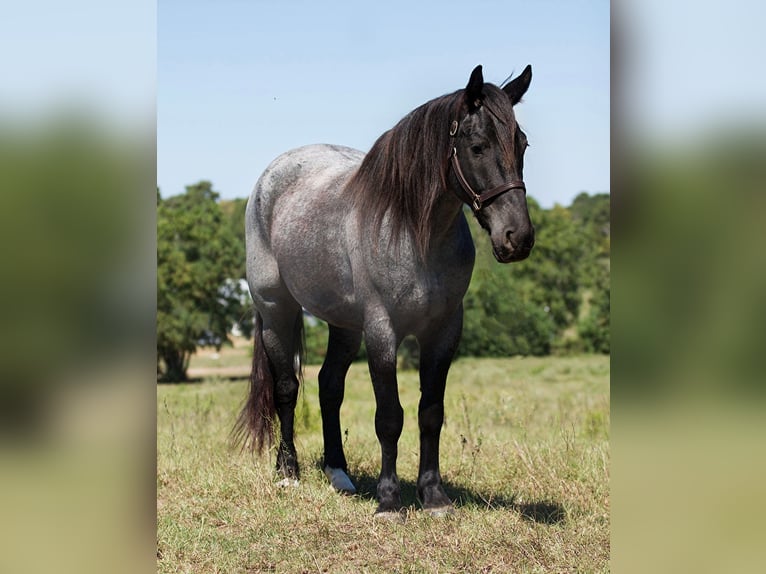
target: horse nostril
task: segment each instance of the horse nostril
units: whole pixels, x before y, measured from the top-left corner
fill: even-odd
[[[505,232],[505,242],[506,246],[513,248],[531,249],[535,242],[534,230],[531,228],[522,227],[518,228],[508,228]]]

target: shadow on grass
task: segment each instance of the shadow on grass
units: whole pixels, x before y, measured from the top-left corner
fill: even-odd
[[[566,519],[566,513],[562,505],[554,501],[517,502],[514,495],[510,498],[478,492],[468,488],[445,481],[444,486],[446,493],[454,503],[456,508],[473,508],[494,511],[506,509],[516,512],[524,519],[533,522],[552,525],[563,523]],[[375,500],[378,477],[365,472],[355,472],[351,469],[351,478],[357,487],[357,495],[366,500]],[[411,481],[399,479],[403,506],[419,509],[421,505],[417,499],[416,484]]]

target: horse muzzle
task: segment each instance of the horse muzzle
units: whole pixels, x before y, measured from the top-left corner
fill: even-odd
[[[492,242],[493,254],[497,261],[501,263],[508,263],[520,261],[526,259],[530,254],[535,242],[534,228],[530,225],[519,229],[506,229],[500,238],[491,237]]]

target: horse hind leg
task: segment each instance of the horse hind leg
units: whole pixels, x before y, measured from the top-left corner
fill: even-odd
[[[344,395],[346,374],[360,347],[362,333],[339,328],[329,325],[329,339],[326,357],[319,374],[319,396],[322,419],[324,446],[324,471],[330,481],[331,486],[338,492],[353,494],[357,491],[347,474],[348,470],[342,444],[340,420],[340,409]]]
[[[299,379],[296,370],[296,355],[301,351],[302,331],[303,327],[301,307],[297,306],[289,312],[284,312],[270,321],[264,323],[263,343],[274,373],[274,406],[280,426],[276,465],[277,473],[284,478],[283,484],[290,484],[299,480],[299,468],[294,439],[294,418],[299,388]]]
[[[253,365],[250,378],[250,392],[233,432],[234,442],[249,446],[252,451],[262,452],[264,446],[272,444],[275,435],[274,418],[280,421],[276,469],[283,479],[280,484],[295,484],[299,477],[299,469],[294,440],[294,416],[299,386],[295,365],[296,353],[300,351],[303,325],[301,307],[293,301],[284,301],[282,305],[265,305],[266,312],[260,311],[256,313]]]

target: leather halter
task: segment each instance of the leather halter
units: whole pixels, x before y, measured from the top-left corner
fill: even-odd
[[[452,122],[450,130],[450,159],[452,167],[461,186],[467,195],[467,199],[462,197],[460,199],[466,202],[472,208],[475,213],[479,212],[487,201],[513,189],[521,189],[526,191],[525,185],[522,180],[512,180],[492,188],[479,193],[473,189],[465,177],[459,162],[455,140],[459,125],[458,120]]]

